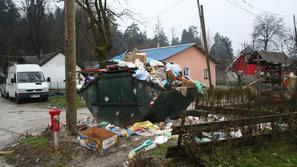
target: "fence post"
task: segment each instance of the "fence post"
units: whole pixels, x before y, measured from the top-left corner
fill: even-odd
[[[184,111],[181,116],[181,127],[183,128],[185,124],[185,118],[186,116],[185,111]],[[181,147],[181,143],[183,138],[183,134],[179,134],[178,139],[177,147],[180,149]]]

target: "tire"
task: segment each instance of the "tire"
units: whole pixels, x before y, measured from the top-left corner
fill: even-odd
[[[19,95],[15,94],[15,102],[18,104],[22,103],[21,102],[21,101],[18,96]]]
[[[11,101],[13,101],[13,99],[9,94],[8,92],[7,94],[7,98]]]
[[[48,101],[48,97],[46,97],[41,100],[43,101]]]
[[[1,97],[4,98],[4,95],[1,91]]]

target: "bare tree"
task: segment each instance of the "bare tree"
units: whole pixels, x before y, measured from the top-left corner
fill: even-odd
[[[49,2],[48,0],[23,0],[22,3],[22,9],[26,16],[26,20],[29,27],[31,41],[34,53],[40,58],[41,52],[42,54],[44,47],[45,49],[44,43],[46,43],[46,42],[43,37],[44,37],[45,33],[43,31],[46,18],[46,12],[47,6]]]
[[[115,18],[119,18],[124,15],[128,15],[129,11],[128,10],[124,10],[118,13],[114,11],[108,6],[107,1],[108,0],[76,0],[77,4],[88,14],[89,21],[89,25],[92,32],[95,43],[95,50],[96,56],[99,62],[105,61],[108,57],[108,53],[112,48],[112,27],[113,21]]]
[[[258,44],[262,47],[263,47],[264,51],[267,51],[268,47],[270,43],[275,44],[273,45],[278,46],[277,38],[281,39],[283,35],[285,30],[284,26],[283,19],[273,14],[265,14],[263,15],[257,16],[255,21],[254,24],[254,30],[252,36]]]
[[[285,47],[289,56],[289,57],[293,58],[297,58],[297,44],[296,42],[293,34],[290,33],[286,35],[284,42]]]

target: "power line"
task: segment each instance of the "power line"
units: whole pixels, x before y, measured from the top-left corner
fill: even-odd
[[[259,8],[252,4],[246,0],[239,0],[240,1],[251,8],[251,9],[255,9],[264,13],[268,13],[275,14],[282,16],[290,16],[292,15],[285,14],[281,14],[273,12]],[[236,1],[238,0],[236,0],[234,0]]]
[[[185,0],[180,0],[175,3],[171,5],[167,8],[161,11],[152,17],[148,19],[143,22],[142,21],[142,25],[146,28],[148,27],[153,28],[155,27],[150,26],[148,23],[154,19],[165,13],[173,8]]]
[[[167,8],[163,10],[154,16],[148,19],[146,22],[149,22],[153,19],[165,13],[173,8],[179,4],[183,1],[185,0],[180,0],[178,1]]]
[[[252,12],[245,8],[237,4],[230,0],[224,0],[227,2],[230,4],[231,4],[236,7],[250,14],[255,17],[257,16]]]

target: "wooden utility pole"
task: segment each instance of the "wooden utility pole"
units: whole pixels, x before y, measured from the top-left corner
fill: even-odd
[[[212,83],[211,71],[210,66],[208,50],[207,37],[206,38],[205,22],[204,18],[203,5],[200,5],[200,4],[199,0],[197,0],[198,10],[199,15],[200,19],[201,29],[202,33],[203,43],[206,59],[208,73],[209,81],[210,91],[212,98],[214,94],[214,87]]]
[[[297,31],[296,24],[295,15],[293,15],[294,29],[295,35],[294,33],[295,37],[294,35],[295,39],[295,45],[297,49]]]
[[[64,1],[65,13],[64,17],[65,19],[65,49],[66,57],[65,55],[66,87],[66,122],[67,130],[69,130],[72,135],[76,135],[77,133],[77,118],[76,97],[76,39],[75,18],[75,0],[66,0]]]

